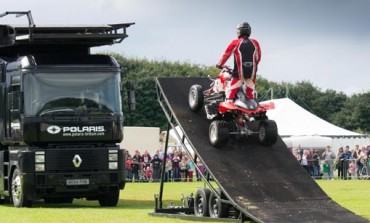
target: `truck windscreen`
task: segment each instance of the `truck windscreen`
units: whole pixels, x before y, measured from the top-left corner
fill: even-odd
[[[103,115],[121,112],[120,91],[120,74],[117,72],[103,72],[49,73],[41,73],[35,72],[24,74],[23,78],[24,104],[24,111],[26,116],[43,116],[64,115],[68,116],[81,115]]]

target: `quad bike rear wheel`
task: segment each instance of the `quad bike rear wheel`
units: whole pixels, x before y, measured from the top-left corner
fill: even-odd
[[[189,106],[191,110],[195,112],[201,110],[203,105],[204,100],[202,86],[198,85],[192,85],[189,91],[188,100]]]
[[[228,141],[229,137],[229,133],[228,122],[224,121],[216,120],[210,124],[209,131],[209,138],[210,142],[213,146],[220,147],[225,145]]]
[[[271,120],[262,120],[259,125],[258,138],[259,142],[264,145],[268,145],[267,146],[275,144],[277,140],[278,135],[278,131],[277,126],[275,121]]]

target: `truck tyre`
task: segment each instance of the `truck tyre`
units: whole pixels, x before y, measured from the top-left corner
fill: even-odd
[[[209,200],[209,213],[211,218],[224,218],[228,216],[228,205],[224,203],[222,203],[220,198],[218,198],[215,192],[211,192]],[[222,194],[221,197],[222,199]]]
[[[201,188],[197,190],[194,200],[194,212],[195,216],[200,217],[205,217],[209,216],[209,212],[208,203],[211,191],[207,188]]]
[[[189,91],[188,100],[189,106],[192,111],[196,112],[202,109],[204,100],[202,86],[198,85],[192,85]]]
[[[259,142],[264,145],[266,145],[268,146],[273,144],[276,143],[278,135],[278,129],[275,121],[271,120],[262,120],[264,121],[260,121],[259,127],[258,138]]]
[[[30,207],[32,204],[33,203],[29,200],[28,200],[23,191],[23,180],[21,176],[20,171],[16,168],[13,173],[12,175],[11,188],[11,199],[15,207]]]
[[[209,139],[211,144],[216,147],[221,147],[225,145],[228,142],[229,136],[228,122],[224,121],[216,120],[211,123],[209,129]]]
[[[119,200],[119,191],[117,188],[117,191],[112,194],[108,195],[102,196],[98,199],[100,206],[105,207],[112,207],[117,206],[117,204]]]

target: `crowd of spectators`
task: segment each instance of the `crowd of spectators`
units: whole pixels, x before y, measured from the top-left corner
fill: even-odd
[[[370,145],[361,147],[357,144],[354,148],[350,149],[349,146],[339,148],[337,154],[333,152],[330,146],[325,147],[325,151],[319,152],[319,150],[313,149],[301,149],[300,146],[293,150],[293,154],[297,160],[302,166],[313,178],[320,179],[330,179],[328,180],[340,179],[344,180],[351,179],[369,179],[370,177],[369,173],[370,167]],[[334,177],[335,172],[338,176]]]
[[[143,154],[139,150],[135,150],[134,154],[130,154],[127,150],[125,157],[125,173],[127,182],[159,182],[161,178],[161,174],[164,156],[163,150],[157,150],[154,154],[150,154],[146,149]],[[165,164],[164,180],[167,182],[191,182],[196,178],[195,180],[200,181],[202,177],[198,171],[204,172],[204,166],[198,159],[195,164],[186,152],[176,148],[171,152],[169,154],[168,152]],[[198,167],[196,169],[195,165]]]

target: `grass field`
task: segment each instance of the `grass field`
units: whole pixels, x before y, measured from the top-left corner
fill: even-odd
[[[160,223],[191,222],[191,221],[169,218],[164,218],[149,216],[148,213],[152,213],[154,209],[154,194],[159,192],[160,183],[129,183],[121,193],[121,198],[117,207],[111,208],[101,208],[97,201],[74,200],[73,204],[64,205],[66,204],[45,205],[42,201],[34,203],[33,208],[15,208],[9,204],[0,205],[0,223],[45,223],[49,222],[62,223],[88,223],[106,223],[131,222]],[[356,213],[370,220],[370,181],[362,181],[358,180],[348,181],[339,181],[317,181],[321,188],[338,203]],[[175,205],[181,205],[180,199],[182,194],[188,195],[192,192],[195,192],[197,188],[203,187],[204,183],[197,182],[191,183],[166,183],[164,186],[165,191],[163,195],[164,207],[167,207],[171,202],[175,202]]]

